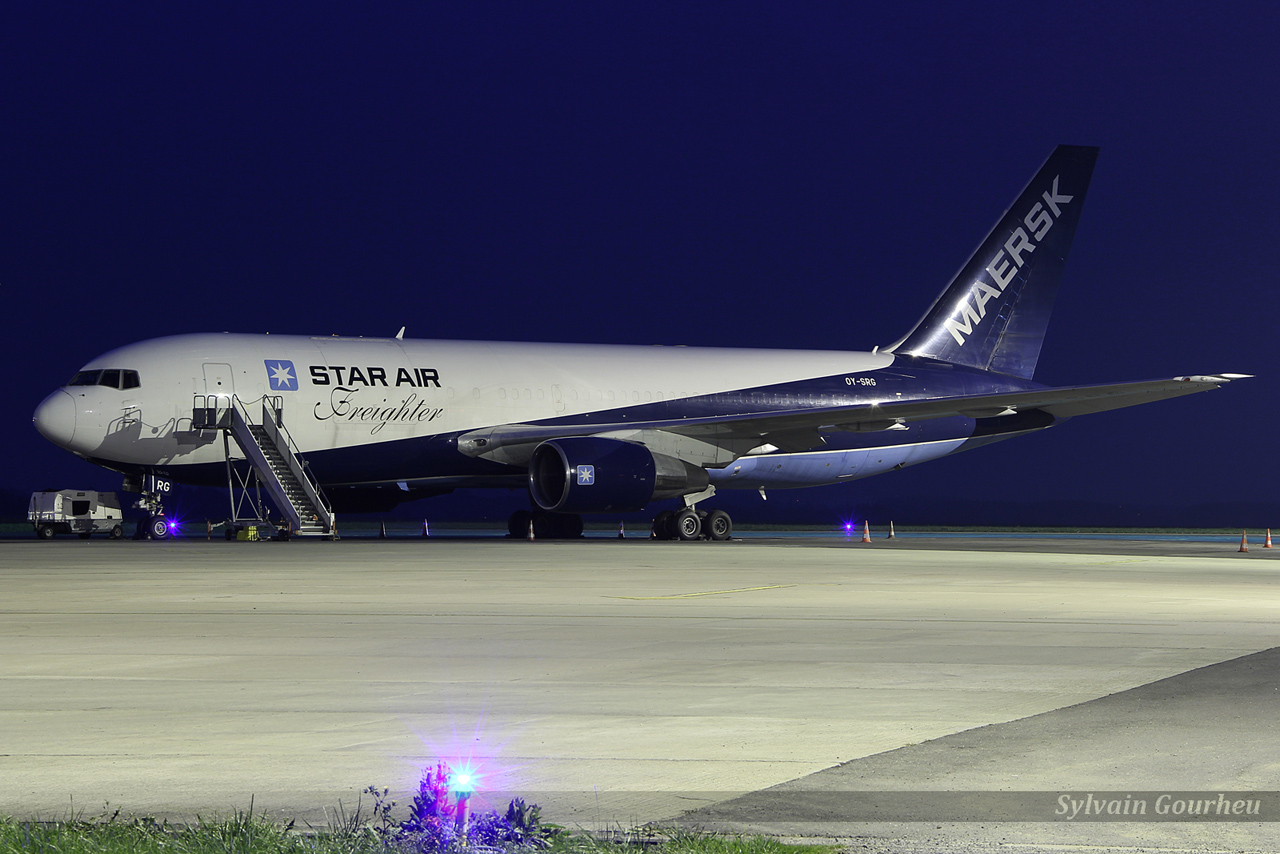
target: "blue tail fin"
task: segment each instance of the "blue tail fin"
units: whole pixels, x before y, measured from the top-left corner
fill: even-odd
[[[1061,277],[1099,150],[1095,147],[1059,146],[915,328],[889,350],[902,355],[922,356],[1028,379],[1032,378]]]

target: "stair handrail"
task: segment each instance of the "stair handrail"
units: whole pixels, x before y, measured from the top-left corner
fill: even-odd
[[[224,393],[208,393],[196,392],[193,399],[192,420],[192,430],[215,429],[230,429],[230,419],[231,399],[235,396]]]
[[[325,517],[320,520],[328,532],[333,530],[334,514],[318,482],[311,473],[310,468],[283,422],[282,398],[265,396],[262,400],[262,424],[269,438],[280,452],[291,472],[317,511]]]
[[[278,477],[274,475],[263,449],[252,431],[253,424],[243,403],[236,395],[230,395],[227,428],[249,460],[253,468],[258,474],[258,479],[266,488],[280,512],[287,517],[295,528],[300,527],[302,521]]]

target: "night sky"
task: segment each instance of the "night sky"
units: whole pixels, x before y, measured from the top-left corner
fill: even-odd
[[[421,337],[867,350],[894,341],[909,329],[1058,142],[1102,147],[1036,378],[1048,384],[1079,384],[1234,371],[1259,376],[1212,393],[1079,419],[1044,433],[828,490],[805,499],[817,522],[860,504],[902,513],[915,506],[1024,507],[1057,500],[1175,511],[1232,501],[1252,508],[1240,524],[1280,524],[1275,495],[1277,248],[1280,244],[1280,14],[1272,5],[1014,4],[677,3],[79,4],[19,2],[0,11],[0,272],[8,401],[0,431],[7,452],[0,489],[19,495],[44,486],[119,489],[119,478],[53,447],[30,424],[34,406],[97,353],[139,339],[192,331],[263,332]]]

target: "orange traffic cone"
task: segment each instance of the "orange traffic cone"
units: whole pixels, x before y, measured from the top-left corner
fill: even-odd
[[[1271,535],[1270,529],[1266,529],[1266,535],[1265,542],[1263,548],[1272,548]]]
[[[535,541],[534,528],[532,519],[529,521],[527,540],[530,541]]]
[[[1247,536],[1246,532],[1242,531],[1242,536],[1239,550],[1238,551],[1242,553],[1246,553],[1249,551],[1247,543]]]
[[[379,538],[387,538],[387,534],[385,526],[385,521],[381,519],[380,524],[380,529]]]
[[[624,524],[621,520],[619,526],[618,539],[625,539]]]
[[[424,518],[422,533],[422,538],[430,538],[428,521]]]
[[[869,532],[869,520],[864,523],[864,530],[863,535],[861,541],[863,543],[871,543],[871,540]]]
[[[895,535],[893,523],[891,520],[890,525],[889,535],[888,533],[887,539],[891,539],[895,538]]]

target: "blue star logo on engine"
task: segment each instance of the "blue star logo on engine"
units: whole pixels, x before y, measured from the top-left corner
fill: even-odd
[[[594,465],[579,465],[577,468],[577,481],[578,485],[592,485],[594,482]]]
[[[299,388],[297,375],[292,362],[288,360],[266,360],[265,364],[270,384],[270,390],[275,391],[295,391]]]

